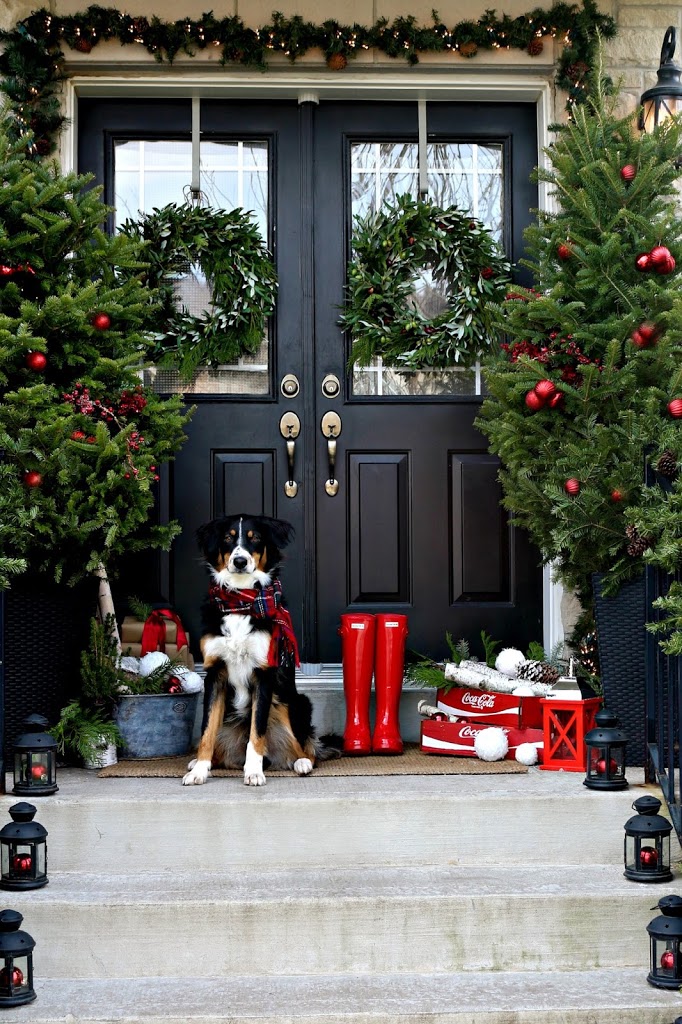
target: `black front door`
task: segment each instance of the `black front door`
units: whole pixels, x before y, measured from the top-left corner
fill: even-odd
[[[285,567],[286,589],[306,662],[340,661],[337,624],[344,610],[399,611],[408,614],[411,648],[441,656],[446,632],[473,639],[483,628],[505,643],[519,646],[540,635],[540,572],[523,536],[509,527],[500,507],[495,461],[473,424],[480,401],[480,374],[455,370],[442,374],[400,374],[380,363],[348,373],[348,344],[338,326],[353,217],[417,186],[417,103],[202,102],[202,185],[212,204],[253,210],[275,254],[279,280],[277,313],[259,354],[235,365],[199,373],[186,395],[197,406],[185,445],[167,477],[161,503],[163,514],[179,518],[183,531],[162,571],[161,585],[195,635],[206,581],[193,538],[198,525],[221,512],[262,512],[290,520],[298,533]],[[533,106],[433,103],[428,106],[430,195],[440,203],[458,202],[490,225],[515,261],[522,253],[522,230],[537,199],[528,177],[536,160],[535,111]],[[155,101],[133,105],[84,99],[79,106],[80,170],[94,170],[119,220],[183,196],[191,164],[189,102]],[[184,388],[171,372],[152,373],[153,385],[163,391]],[[189,279],[182,300],[201,309],[202,283]],[[336,448],[335,470],[330,473],[329,419]],[[427,269],[415,289],[431,287]]]

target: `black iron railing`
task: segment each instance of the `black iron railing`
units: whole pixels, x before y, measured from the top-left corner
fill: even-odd
[[[659,635],[648,632],[647,637],[646,664],[646,687],[647,741],[649,757],[647,768],[647,779],[660,785],[677,835],[682,840],[682,717],[681,713],[682,693],[682,656],[667,656],[661,649]],[[646,602],[648,621],[653,622],[660,620],[661,612],[652,605],[657,598],[667,593],[672,582],[682,580],[682,572],[673,577],[651,567],[646,570]]]

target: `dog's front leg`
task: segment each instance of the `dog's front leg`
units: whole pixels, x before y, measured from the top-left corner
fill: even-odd
[[[271,669],[261,670],[255,669],[256,690],[252,704],[251,726],[244,767],[244,784],[256,786],[265,785],[266,781],[263,769],[263,759],[266,752],[266,736],[273,692],[272,677],[275,670]]]
[[[214,749],[218,732],[223,723],[225,711],[226,697],[227,671],[223,661],[218,661],[210,665],[207,674],[210,687],[210,704],[206,724],[201,736],[196,759],[189,763],[189,771],[183,776],[182,785],[200,785],[206,782],[210,774]]]

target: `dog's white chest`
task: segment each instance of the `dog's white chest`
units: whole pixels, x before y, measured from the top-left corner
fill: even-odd
[[[205,643],[204,656],[220,657],[227,666],[229,680],[236,692],[235,705],[246,707],[250,699],[249,689],[254,668],[266,666],[271,639],[269,633],[261,630],[253,630],[248,616],[239,614],[228,614],[223,617],[221,625],[222,637],[213,637]]]

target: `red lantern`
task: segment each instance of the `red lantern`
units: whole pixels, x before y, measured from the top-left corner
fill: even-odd
[[[586,768],[586,751],[584,739],[586,734],[592,727],[601,702],[598,697],[581,700],[563,700],[558,697],[549,696],[541,700],[543,711],[543,769],[584,772]]]

